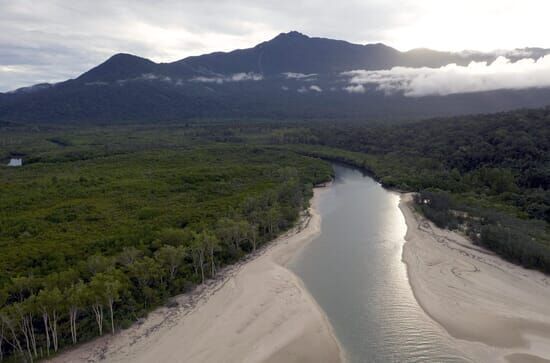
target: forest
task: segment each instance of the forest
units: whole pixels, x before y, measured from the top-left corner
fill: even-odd
[[[0,161],[5,165],[11,156],[24,159],[23,167],[0,167],[0,361],[35,361],[51,356],[59,351],[101,335],[126,328],[153,309],[169,302],[171,296],[189,291],[217,274],[222,267],[232,264],[292,227],[306,208],[314,186],[332,178],[331,162],[342,162],[361,168],[388,188],[417,193],[417,209],[439,226],[459,230],[471,237],[473,241],[518,264],[550,273],[550,108],[494,114],[388,124],[369,122],[242,120],[189,120],[171,123],[88,124],[76,127],[56,125],[24,125],[6,121],[0,124]]]
[[[34,152],[29,163],[21,168],[1,168],[0,237],[0,360],[33,361],[50,356],[62,349],[86,340],[125,328],[154,308],[167,302],[170,297],[190,290],[207,279],[215,277],[218,270],[252,252],[292,226],[306,207],[314,185],[330,179],[332,171],[328,163],[282,150],[271,150],[261,147],[204,142],[174,131],[166,133],[175,143],[159,141],[163,131],[157,130],[151,139],[148,131],[136,130],[134,137],[128,128],[119,133],[67,134],[53,138],[46,133],[37,132],[45,142],[28,144]]]
[[[332,124],[315,125],[305,128],[282,129],[272,132],[271,143],[278,145],[294,144],[290,148],[299,153],[347,163],[362,168],[388,187],[404,191],[420,192],[421,200],[431,200],[430,204],[418,204],[418,209],[439,226],[462,230],[475,242],[486,247],[512,262],[550,273],[550,107],[486,115],[468,116],[412,122],[398,126],[354,124]]]

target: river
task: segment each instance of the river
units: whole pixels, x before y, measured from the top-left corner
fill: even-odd
[[[327,315],[343,347],[350,362],[466,362],[471,361],[453,347],[453,341],[443,329],[428,317],[415,300],[407,276],[406,267],[401,258],[406,228],[405,220],[398,207],[400,198],[398,194],[384,189],[380,184],[357,170],[334,164],[336,177],[333,185],[321,195],[319,202],[319,212],[322,218],[321,234],[291,261],[290,267],[301,279]]]

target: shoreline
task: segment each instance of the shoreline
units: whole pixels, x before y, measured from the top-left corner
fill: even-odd
[[[413,210],[411,194],[401,194],[399,207],[408,225],[401,259],[406,265],[408,279],[415,299],[428,316],[437,323],[456,341],[457,347],[475,361],[484,362],[550,362],[550,278],[539,272],[523,268],[505,261],[491,252],[475,245],[460,233],[440,229]]]
[[[345,360],[344,352],[333,331],[327,316],[307,290],[302,282],[286,265],[299,251],[320,233],[321,218],[316,209],[319,197],[326,187],[315,188],[308,212],[303,214],[297,226],[270,242],[242,261],[224,268],[217,277],[198,287],[195,291],[172,298],[172,307],[159,307],[145,318],[113,336],[107,335],[82,344],[53,358],[49,362],[142,362],[159,361],[182,362],[210,362],[214,361],[235,362],[341,362]]]

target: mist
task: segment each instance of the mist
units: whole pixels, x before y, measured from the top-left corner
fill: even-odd
[[[451,64],[438,68],[421,68],[395,67],[389,70],[370,71],[366,70],[356,70],[342,73],[343,76],[348,78],[348,85],[343,89],[351,93],[363,93],[368,86],[373,86],[378,90],[388,94],[401,93],[409,97],[419,97],[433,95],[447,95],[461,93],[479,92],[506,89],[521,89],[550,87],[550,56],[541,57],[537,60],[526,58],[513,62],[506,58],[501,56],[491,63],[483,62],[472,62],[466,66]]]

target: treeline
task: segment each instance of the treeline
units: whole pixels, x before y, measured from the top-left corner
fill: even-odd
[[[306,206],[311,194],[312,184],[304,184],[295,168],[286,168],[275,171],[278,186],[256,197],[251,196],[244,199],[232,213],[220,218],[212,225],[205,224],[182,228],[166,228],[158,232],[148,245],[124,247],[119,253],[109,256],[96,253],[67,270],[53,273],[46,276],[26,276],[12,277],[0,291],[0,361],[5,358],[29,361],[46,357],[64,347],[108,332],[113,333],[120,327],[125,327],[152,308],[164,302],[169,297],[188,290],[193,286],[215,276],[218,269],[241,258],[244,254],[252,252],[284,230],[292,226]]]
[[[339,125],[321,125],[309,128],[317,140],[317,144],[383,157],[400,170],[392,173],[384,170],[382,178],[387,178],[389,183],[399,187],[422,189],[433,187],[458,193],[469,191],[474,191],[490,196],[496,196],[505,203],[516,207],[531,218],[550,221],[550,108],[523,110],[487,115],[458,117],[447,119],[436,119],[395,126],[364,126],[355,124]]]
[[[439,228],[459,229],[475,242],[495,252],[510,261],[527,267],[537,269],[546,273],[550,273],[550,249],[544,244],[546,236],[544,222],[533,220],[524,220],[512,217],[504,213],[492,210],[482,209],[466,205],[456,201],[450,193],[439,190],[424,190],[415,195],[415,204],[425,216],[436,224]]]

